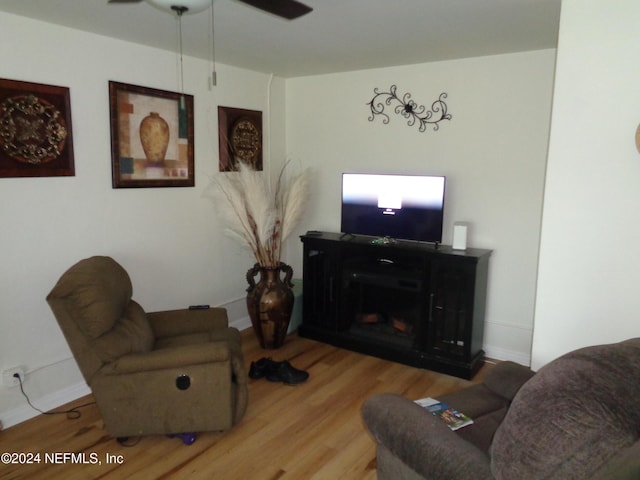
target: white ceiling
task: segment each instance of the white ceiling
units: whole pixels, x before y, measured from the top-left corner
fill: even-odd
[[[286,77],[292,77],[516,52],[556,47],[561,0],[301,0],[315,10],[306,16],[290,21],[268,14],[234,0],[214,0],[215,57],[217,62]],[[107,4],[107,0],[0,0],[0,11],[28,17],[172,51],[178,48],[178,23],[176,18],[145,3]],[[184,54],[211,60],[211,16],[209,11],[184,16],[182,22]]]

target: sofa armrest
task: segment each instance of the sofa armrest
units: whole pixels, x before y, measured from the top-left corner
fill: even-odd
[[[536,374],[530,368],[511,361],[504,361],[495,365],[487,374],[484,381],[484,385],[493,392],[499,395],[508,401],[511,402],[520,388],[531,378]]]
[[[229,345],[225,342],[208,342],[210,343],[197,344],[156,350],[144,353],[137,353],[125,355],[106,365],[102,369],[102,373],[106,375],[116,375],[175,368],[208,363],[224,362],[229,361],[230,357]]]
[[[603,467],[595,474],[592,480],[608,480],[612,479],[621,480],[636,480],[640,479],[640,440],[636,440],[631,446],[620,450],[614,457],[607,461]]]
[[[228,326],[228,321],[226,309],[217,307],[207,309],[197,310],[182,309],[166,311],[152,312],[147,313],[147,317],[156,338],[170,337],[180,335],[199,333],[221,329],[226,329]]]
[[[376,442],[383,445],[403,462],[425,478],[437,480],[446,480],[461,479],[478,480],[491,478],[489,459],[483,452],[451,431],[441,420],[410,400],[395,394],[383,393],[368,398],[362,408],[363,419]]]

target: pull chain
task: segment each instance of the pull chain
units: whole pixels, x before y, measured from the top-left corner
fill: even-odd
[[[182,31],[182,16],[189,8],[182,6],[171,6],[172,10],[176,11],[178,17],[179,37],[179,47],[180,79],[180,91],[181,95],[180,100],[180,109],[184,109],[185,107],[184,89],[183,56],[183,47],[182,40],[183,42]]]

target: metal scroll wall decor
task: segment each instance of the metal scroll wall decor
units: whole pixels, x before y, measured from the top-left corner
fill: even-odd
[[[396,104],[393,108],[394,112],[406,118],[409,126],[417,124],[420,132],[426,132],[427,126],[431,126],[434,131],[439,130],[439,125],[442,120],[451,120],[452,116],[447,111],[447,106],[444,100],[448,97],[446,93],[441,93],[437,100],[432,103],[430,111],[425,106],[417,104],[411,97],[411,93],[405,93],[402,97],[398,97],[396,85],[391,85],[388,92],[381,92],[378,88],[374,88],[374,96],[368,104],[370,106],[371,114],[368,118],[371,122],[379,115],[383,117],[383,123],[388,124],[390,120],[389,115],[384,112],[385,106],[390,106]]]

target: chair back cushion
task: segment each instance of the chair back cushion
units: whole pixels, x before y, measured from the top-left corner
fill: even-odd
[[[496,432],[491,448],[492,473],[498,480],[557,479],[567,480],[588,478],[623,450],[638,440],[640,433],[640,342],[639,338],[615,344],[586,347],[564,355],[545,366],[519,390],[504,420]]]
[[[95,256],[80,261],[64,273],[51,293],[55,297],[65,298],[70,313],[83,333],[94,340],[112,328],[121,316],[132,297],[132,287],[130,279],[126,271],[112,258]]]
[[[112,258],[104,256],[95,256],[80,261],[67,270],[60,278],[46,299],[53,311],[87,383],[101,366],[127,353],[148,351],[153,347],[154,337],[145,313],[138,303],[131,300],[132,286],[127,272]]]

